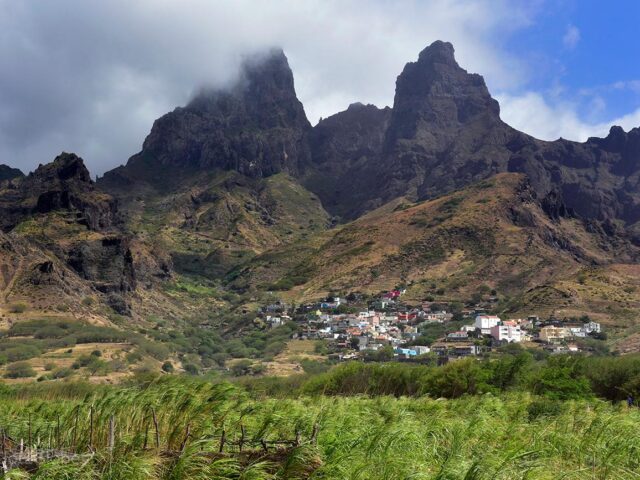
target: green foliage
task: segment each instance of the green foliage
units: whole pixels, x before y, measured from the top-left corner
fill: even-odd
[[[543,397],[533,400],[527,407],[528,418],[531,422],[541,417],[554,417],[560,415],[563,410],[563,401],[551,399],[549,398]]]
[[[327,363],[308,359],[304,359],[300,361],[300,363],[304,372],[313,375],[323,373],[329,370],[330,367]]]
[[[165,372],[168,373],[172,373],[176,370],[175,369],[172,362],[168,361],[165,361],[162,365],[161,369]]]
[[[251,371],[252,361],[245,359],[235,362],[231,368],[232,373],[236,376],[248,375]]]
[[[36,373],[28,362],[20,361],[22,362],[16,362],[8,365],[6,368],[5,378],[15,379],[20,378],[24,378],[35,377]]]
[[[570,478],[635,479],[638,465],[640,409],[629,410],[594,399],[563,401],[521,392],[458,398],[452,400],[382,396],[273,398],[264,392],[276,390],[271,379],[247,379],[245,387],[184,377],[163,376],[141,378],[122,387],[96,386],[71,382],[60,385],[53,382],[0,389],[0,422],[14,438],[28,438],[28,417],[33,432],[43,432],[61,422],[61,447],[87,453],[92,445],[94,453],[77,461],[49,460],[30,479],[147,479],[170,480],[229,479],[355,479],[384,480],[416,478],[493,480]],[[364,381],[373,388],[393,392],[391,378],[398,375],[406,381],[421,381],[427,372],[420,367],[392,364],[372,366],[352,363],[338,369],[345,378]],[[469,365],[456,367],[453,361],[446,376],[482,379],[482,374]],[[263,451],[260,441],[292,440],[298,436],[302,445]],[[110,417],[115,419],[115,443],[112,456],[107,448]],[[230,442],[241,437],[241,430],[247,440],[242,453]],[[296,378],[281,380],[286,390],[296,390]],[[155,449],[155,437],[151,411],[157,420],[159,448]],[[222,456],[218,452],[223,428],[227,439]],[[89,409],[94,413],[90,440]],[[4,478],[15,478],[15,471]]]
[[[554,356],[549,358],[546,364],[535,374],[531,380],[531,389],[533,393],[553,399],[568,400],[589,397],[592,393],[591,387],[589,381],[583,374],[583,359],[580,357],[562,356]]]
[[[51,375],[53,379],[60,379],[67,378],[73,375],[74,373],[73,369],[64,367],[63,368],[59,368],[54,370]]]
[[[198,367],[195,364],[191,363],[187,363],[183,365],[183,367],[186,373],[190,375],[199,375],[200,371]]]

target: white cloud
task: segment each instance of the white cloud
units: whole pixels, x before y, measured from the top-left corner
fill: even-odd
[[[627,131],[640,125],[640,108],[629,114],[603,122],[590,123],[582,120],[576,112],[577,108],[575,104],[565,102],[551,103],[538,92],[528,92],[521,95],[515,95],[501,94],[496,96],[501,106],[501,118],[515,128],[543,140],[555,140],[560,137],[576,141],[584,141],[593,136],[602,137],[606,136],[611,126],[616,125],[621,126]]]
[[[571,50],[575,49],[581,38],[581,34],[579,29],[573,25],[568,25],[562,40],[565,48]]]
[[[188,100],[191,93],[204,84],[223,84],[235,75],[242,54],[276,45],[284,47],[295,75],[297,90],[312,123],[358,101],[384,106],[392,104],[395,80],[406,62],[417,59],[418,52],[437,38],[453,42],[459,62],[468,70],[483,73],[492,89],[508,89],[522,84],[526,77],[525,65],[499,48],[510,32],[529,25],[535,12],[526,1],[494,0],[405,0],[397,2],[357,0],[277,0],[266,2],[255,0],[165,0],[111,1],[61,0],[54,2],[0,0],[0,163],[9,163],[28,170],[51,159],[63,149],[81,154],[95,173],[122,163],[139,148],[154,119]]]

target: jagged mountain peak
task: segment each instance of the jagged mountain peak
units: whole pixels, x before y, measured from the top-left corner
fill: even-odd
[[[24,176],[23,172],[17,168],[13,168],[9,166],[4,164],[0,164],[0,181],[9,180],[16,178],[19,178]]]
[[[420,52],[418,59],[418,63],[443,63],[457,66],[458,65],[455,59],[455,49],[451,43],[439,40],[436,40]]]
[[[303,137],[311,127],[295,91],[293,75],[282,49],[273,49],[261,55],[253,55],[245,59],[238,80],[228,88],[204,89],[185,107],[178,108],[155,121],[151,131],[144,142],[142,151],[130,158],[126,166],[107,173],[100,183],[107,189],[118,189],[120,185],[141,181],[162,189],[175,187],[176,179],[181,173],[190,174],[220,170],[233,170],[254,178],[261,178],[282,172],[296,174],[308,163],[309,151]]]
[[[415,138],[422,134],[433,137],[436,142],[443,132],[447,136],[456,130],[471,124],[490,125],[500,123],[498,102],[491,97],[482,76],[470,73],[459,66],[455,59],[453,46],[449,43],[438,41],[432,44],[421,52],[417,61],[408,63],[397,79],[393,110],[393,116],[386,143],[388,150],[396,148],[398,140]]]
[[[28,176],[31,179],[39,179],[43,181],[51,181],[55,180],[66,181],[76,181],[82,183],[92,183],[90,174],[84,163],[82,158],[73,153],[62,152],[51,162],[44,165],[40,164],[38,168]]]
[[[287,113],[292,114],[294,120],[303,123],[308,123],[302,107],[296,96],[293,75],[286,56],[281,48],[272,48],[265,52],[255,53],[244,58],[237,78],[232,84],[222,88],[218,87],[214,88],[204,87],[189,103],[186,108],[193,110],[214,110],[222,108],[231,108],[231,103],[235,100],[244,103],[246,108],[255,113],[262,113],[253,110],[261,109],[263,114],[269,108],[273,110],[280,110],[284,107],[288,109]]]

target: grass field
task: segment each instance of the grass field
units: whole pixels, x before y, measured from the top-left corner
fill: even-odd
[[[631,479],[640,478],[640,410],[598,400],[554,401],[519,392],[496,395],[468,396],[453,400],[380,396],[270,398],[253,396],[239,386],[173,377],[127,387],[91,387],[84,384],[50,384],[3,391],[0,397],[0,424],[14,441],[32,439],[31,444],[41,449],[53,447],[83,455],[77,459],[42,462],[35,474],[11,469],[3,478],[68,479],[386,479],[507,479]],[[108,438],[113,424],[113,444]]]

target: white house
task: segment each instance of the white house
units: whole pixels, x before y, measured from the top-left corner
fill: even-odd
[[[583,331],[587,334],[594,333],[600,333],[601,331],[601,326],[600,324],[596,322],[591,321],[583,325]]]
[[[515,342],[517,343],[521,342],[523,337],[522,332],[520,326],[508,325],[494,325],[490,330],[493,338],[499,341]]]
[[[491,315],[478,315],[475,319],[475,325],[476,329],[480,329],[482,334],[489,335],[491,334],[491,328],[496,326],[502,321],[499,317]]]
[[[416,351],[418,355],[422,355],[430,352],[431,351],[430,347],[426,346],[413,346],[412,348]]]
[[[269,316],[266,317],[267,324],[268,322],[271,328],[275,328],[281,325],[282,325],[283,321],[281,317]]]

